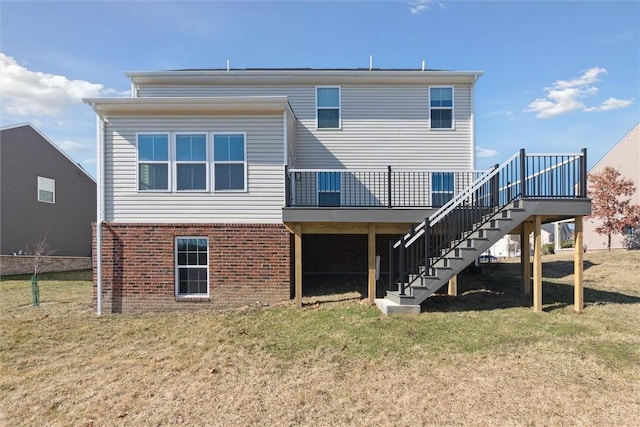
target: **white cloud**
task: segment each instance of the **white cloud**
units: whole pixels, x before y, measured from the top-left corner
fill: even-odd
[[[488,158],[497,156],[499,154],[497,150],[476,146],[476,148],[475,153],[477,158]]]
[[[0,90],[3,112],[15,116],[53,116],[58,115],[65,109],[74,105],[81,104],[83,97],[97,97],[113,91],[105,89],[103,85],[81,80],[71,80],[64,76],[45,73],[30,70],[22,66],[13,58],[0,52],[0,67],[2,71],[2,77],[0,81]]]
[[[623,108],[632,104],[633,100],[618,100],[614,98],[610,98],[602,103],[599,107],[589,107],[582,101],[598,94],[599,90],[594,84],[600,81],[599,76],[608,73],[605,68],[597,67],[593,67],[587,70],[579,77],[569,80],[558,80],[554,82],[552,86],[544,89],[547,92],[546,97],[536,99],[530,103],[525,111],[536,113],[536,117],[541,118],[548,118],[579,110],[586,111],[604,111],[619,108]]]
[[[633,99],[627,100],[622,100],[614,98],[610,98],[604,101],[603,101],[601,105],[597,107],[591,107],[584,110],[587,111],[606,111],[618,109],[627,107],[632,105],[634,100]]]
[[[511,111],[504,110],[502,111],[495,111],[487,113],[483,116],[488,117],[502,117],[506,118],[511,121],[515,120],[515,114]]]
[[[84,144],[74,141],[69,140],[65,140],[57,144],[57,146],[61,149],[66,152],[69,151],[77,151],[84,152],[89,151],[89,149],[86,144]]]
[[[435,3],[435,0],[414,0],[409,3],[410,7],[410,10],[411,14],[418,14],[422,13],[428,9],[431,5]]]

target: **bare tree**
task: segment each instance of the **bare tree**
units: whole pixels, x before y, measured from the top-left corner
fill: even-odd
[[[607,236],[607,249],[611,250],[611,236],[615,234],[622,234],[626,226],[637,226],[640,220],[640,205],[631,205],[629,197],[635,193],[635,187],[632,180],[621,177],[619,171],[612,167],[607,166],[601,172],[589,174],[590,186],[589,195],[592,200],[592,213],[589,217],[601,220],[602,224],[594,229],[598,233]]]
[[[33,274],[31,279],[32,301],[32,306],[38,306],[40,298],[39,279],[39,274],[43,272],[45,259],[57,251],[50,248],[47,242],[47,233],[44,237],[40,237],[37,243],[32,246],[30,251],[33,255]]]

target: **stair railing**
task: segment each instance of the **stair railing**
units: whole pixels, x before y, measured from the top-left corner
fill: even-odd
[[[526,198],[586,198],[586,148],[579,154],[527,154],[521,149],[500,165],[496,165],[461,192],[395,243],[390,243],[389,252],[389,290],[397,290],[400,295],[405,295],[408,288],[422,278],[434,275],[433,265],[440,261],[444,267],[447,261],[446,256],[459,247],[462,242],[515,200]]]

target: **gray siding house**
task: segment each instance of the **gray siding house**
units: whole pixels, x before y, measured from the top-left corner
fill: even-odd
[[[27,251],[42,238],[46,237],[47,243],[56,256],[74,256],[87,257],[91,255],[91,223],[96,219],[96,182],[85,170],[72,160],[44,135],[30,123],[0,128],[0,254],[5,255]]]
[[[301,305],[303,274],[311,272],[359,272],[368,275],[368,298],[383,297],[382,308],[408,306],[413,310],[442,283],[426,285],[437,260],[430,255],[442,252],[441,244],[413,257],[412,271],[404,267],[408,258],[397,252],[425,246],[443,234],[438,228],[449,221],[465,225],[451,240],[460,241],[491,217],[512,208],[519,213],[509,226],[498,227],[502,236],[536,216],[546,222],[588,212],[590,206],[578,192],[585,152],[551,158],[517,153],[500,167],[487,171],[474,170],[474,86],[482,73],[475,71],[324,69],[250,69],[246,70],[188,70],[126,73],[132,86],[131,97],[85,99],[98,115],[98,213],[95,266],[98,312],[188,309],[278,302],[293,297]],[[545,192],[568,203],[538,203],[523,212],[523,195]],[[552,174],[567,180],[552,189],[538,183]],[[449,278],[474,259],[469,252],[449,271]],[[480,218],[465,224],[462,207]]]

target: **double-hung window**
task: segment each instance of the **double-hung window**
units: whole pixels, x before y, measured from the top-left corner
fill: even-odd
[[[341,100],[340,87],[316,87],[317,129],[341,129]]]
[[[208,241],[207,237],[177,237],[175,243],[175,256],[176,264],[175,268],[176,284],[176,296],[208,296],[209,292],[208,281],[209,258]]]
[[[180,133],[175,135],[176,184],[176,191],[207,191],[207,139],[206,134],[184,134]]]
[[[149,190],[159,191],[160,190],[169,191],[169,138],[168,134],[138,134],[137,138],[138,164],[138,189],[142,191]]]
[[[37,179],[38,192],[38,196],[37,200],[40,202],[51,203],[55,203],[55,180],[53,179],[38,176]]]
[[[454,192],[454,177],[452,172],[434,172],[432,175],[432,207],[440,207],[444,205],[453,198]]]
[[[430,129],[453,129],[454,125],[453,116],[454,118],[453,103],[453,87],[430,87],[429,92],[430,118]]]
[[[245,134],[241,133],[217,134],[213,134],[214,158],[214,187],[215,191],[246,191],[246,153]]]
[[[317,175],[318,202],[318,206],[327,207],[337,207],[341,205],[341,176],[340,172],[318,172]]]

